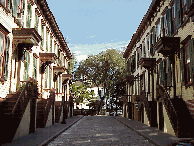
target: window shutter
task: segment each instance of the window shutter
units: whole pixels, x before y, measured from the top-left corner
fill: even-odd
[[[167,79],[167,86],[172,86],[172,76],[171,63],[169,57],[167,60],[167,72],[168,70]]]
[[[181,24],[181,9],[180,5],[180,3],[181,5],[180,0],[175,0],[175,30],[177,30]]]
[[[161,27],[160,32],[161,30],[161,37],[164,37],[164,17],[161,17],[161,24],[160,22]]]
[[[171,29],[172,31],[171,24],[172,20],[171,13],[171,8],[169,9],[167,9],[167,29],[168,33],[167,36],[171,36]]]
[[[185,68],[184,55],[184,48],[181,48],[180,51],[180,64],[182,76],[182,85],[185,85]]]
[[[127,64],[127,74],[129,74],[129,69],[130,63],[128,59]]]
[[[150,42],[149,40],[150,44],[149,47],[150,45],[150,54],[152,55],[153,54],[152,43],[152,39],[153,35],[151,33],[149,36]]]
[[[17,15],[17,0],[12,0],[13,7],[12,12],[13,16],[16,17]]]
[[[189,47],[188,45],[189,49],[188,47],[190,54],[190,69],[189,67],[190,71],[190,75],[192,83],[193,81],[194,67],[194,39],[190,39],[192,40],[189,40]]]
[[[157,43],[156,42],[156,31],[154,26],[153,28],[153,44]]]
[[[161,61],[160,64],[160,69],[159,67],[160,71],[160,84],[163,84],[164,86],[164,78],[165,80],[164,76],[164,72],[163,61]]]

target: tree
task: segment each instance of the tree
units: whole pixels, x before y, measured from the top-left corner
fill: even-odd
[[[109,49],[96,55],[89,55],[87,59],[80,62],[78,69],[75,72],[74,77],[77,79],[87,80],[91,80],[97,87],[102,86],[103,86],[105,95],[101,98],[101,108],[103,103],[104,98],[108,99],[109,97],[114,98],[119,96],[120,98],[120,94],[124,94],[124,91],[122,90],[123,93],[116,93],[116,86],[123,80],[123,76],[127,73],[125,73],[125,69],[126,63],[124,58],[123,60],[123,52],[120,51],[115,49]]]
[[[85,103],[86,101],[91,102],[94,98],[95,100],[94,93],[93,91],[88,91],[86,86],[84,84],[80,85],[73,84],[71,87],[72,87],[71,89],[71,93],[74,97],[74,103]]]
[[[69,60],[68,65],[67,74],[71,74],[75,68],[75,63],[76,65],[77,61],[74,55],[72,53],[72,58]]]

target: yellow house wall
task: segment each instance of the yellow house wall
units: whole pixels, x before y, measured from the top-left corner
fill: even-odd
[[[167,114],[165,107],[163,105],[164,122],[164,132],[172,135],[175,136],[175,134],[172,126],[170,122],[170,120]]]
[[[46,124],[45,128],[46,127],[53,125],[52,124],[52,105],[50,109],[50,110]]]
[[[149,127],[150,125],[150,124],[148,120],[147,114],[146,113],[146,109],[144,107],[144,124],[148,125]]]
[[[21,137],[29,134],[30,120],[30,101],[27,106],[21,121],[15,135],[13,140],[14,140]]]

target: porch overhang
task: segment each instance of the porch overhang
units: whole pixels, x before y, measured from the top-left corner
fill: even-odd
[[[53,66],[53,68],[54,72],[58,74],[59,72],[64,73],[66,70],[65,66]]]
[[[39,53],[40,60],[43,62],[49,62],[54,63],[57,58],[56,54],[54,53]]]
[[[154,68],[156,64],[156,58],[141,58],[139,62],[138,61],[139,66],[140,64],[142,68],[143,67],[147,69]]]
[[[34,29],[36,28],[14,28],[12,29],[13,39],[13,48],[12,52],[13,51],[17,48],[18,44],[22,44],[23,47],[27,49],[31,49],[34,46],[38,46],[38,44],[41,40],[42,42],[42,39],[38,32]]]
[[[73,76],[72,74],[62,74],[62,79],[63,81],[67,80],[71,80]]]
[[[162,53],[163,55],[167,57],[171,56],[177,52],[178,50],[179,52],[180,44],[180,37],[161,37],[159,41],[152,47],[156,48],[154,49],[158,51],[158,53]]]

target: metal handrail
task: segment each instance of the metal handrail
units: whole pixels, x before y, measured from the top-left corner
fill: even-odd
[[[35,81],[34,79],[30,78],[30,80],[26,84],[23,90],[22,91],[17,101],[16,101],[16,104],[14,106],[11,113],[13,116],[16,110],[16,109],[20,102],[25,99],[25,93],[27,91],[27,94],[29,92],[29,89],[27,89],[30,82],[31,83]],[[27,89],[27,90],[26,89]],[[23,98],[24,97],[24,98]]]

